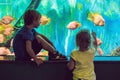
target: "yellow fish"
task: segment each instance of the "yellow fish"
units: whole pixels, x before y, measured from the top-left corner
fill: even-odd
[[[3,34],[7,36],[11,36],[14,30],[15,29],[11,26],[6,28],[5,27]]]
[[[11,36],[13,31],[14,31],[14,30],[13,26],[9,24],[8,25],[2,24],[4,25],[0,25],[0,34],[3,34],[7,36]]]
[[[16,19],[11,16],[4,16],[0,22],[0,24],[5,24],[5,25],[9,24],[14,20]]]
[[[0,33],[3,33],[5,28],[4,27],[0,25]]]
[[[98,13],[89,13],[88,16],[88,20],[92,21],[96,26],[104,26],[105,25],[105,21],[103,17]]]
[[[73,21],[71,22],[67,25],[67,28],[73,30],[83,25],[77,21]]]
[[[42,16],[40,20],[40,23],[43,25],[45,25],[49,23],[50,22],[50,18],[49,18],[46,16]]]

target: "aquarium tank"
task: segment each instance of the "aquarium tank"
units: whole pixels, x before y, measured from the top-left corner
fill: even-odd
[[[12,39],[16,31],[18,30],[24,25],[23,20],[23,14],[29,9],[34,9],[38,11],[43,15],[48,17],[50,19],[49,23],[45,24],[46,25],[41,25],[36,29],[35,30],[39,33],[44,35],[53,42],[53,43],[58,51],[62,54],[69,57],[71,53],[71,51],[77,48],[76,45],[75,39],[76,35],[80,30],[85,28],[89,30],[90,30],[91,34],[93,31],[95,32],[97,37],[100,41],[101,42],[99,46],[100,50],[104,53],[102,56],[99,56],[99,51],[96,52],[96,55],[95,60],[120,60],[120,28],[120,0],[0,0],[0,38],[3,40],[0,40],[0,46],[3,47],[8,41]],[[69,28],[68,24],[72,22],[76,22],[78,23],[76,27],[74,28]],[[5,22],[4,21],[8,19],[10,20]],[[6,33],[9,32],[8,34]],[[9,31],[8,29],[9,27]]]

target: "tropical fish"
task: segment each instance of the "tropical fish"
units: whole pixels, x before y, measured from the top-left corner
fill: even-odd
[[[9,24],[14,20],[16,19],[10,16],[4,16],[0,22],[0,24],[5,24],[5,25]]]
[[[71,22],[67,25],[67,28],[73,30],[83,25],[77,21],[73,21]]]
[[[5,28],[4,27],[0,25],[0,33],[4,33],[3,32]]]
[[[103,17],[101,17],[103,16],[98,13],[89,13],[88,16],[88,20],[92,21],[96,26],[104,26],[105,25],[105,21]]]
[[[11,36],[14,30],[14,28],[12,27],[7,27],[9,28],[5,28],[3,34],[7,36]]]
[[[13,31],[14,31],[14,30],[13,26],[9,24],[8,25],[2,24],[4,25],[0,25],[0,34],[3,34],[7,36],[11,36]]]
[[[5,18],[4,16],[0,22],[0,34],[3,34],[7,36],[11,36],[14,29],[12,25],[11,24],[12,21],[16,19],[10,16],[5,16]]]
[[[5,39],[3,34],[0,34],[0,43],[3,43]]]
[[[0,47],[0,55],[7,55],[12,54],[10,50],[8,48],[4,47]]]
[[[49,18],[46,16],[42,16],[40,20],[40,23],[43,25],[45,25],[50,22],[50,18]]]

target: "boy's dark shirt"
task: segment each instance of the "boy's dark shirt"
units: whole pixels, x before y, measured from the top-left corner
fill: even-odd
[[[35,30],[34,29],[30,30],[26,27],[24,25],[16,34],[13,41],[13,48],[15,55],[15,60],[20,60],[21,61],[26,60],[24,61],[28,60],[32,59],[31,58],[27,52],[26,49],[26,40],[29,40],[33,42],[31,43],[35,43],[37,44],[38,43],[36,39],[35,38]],[[33,44],[32,44],[33,49],[36,49],[34,48],[39,46],[35,45],[37,46],[34,45],[33,47]],[[40,47],[39,52],[41,48],[41,47],[40,45],[39,49]],[[37,54],[38,50],[37,52],[34,53]]]

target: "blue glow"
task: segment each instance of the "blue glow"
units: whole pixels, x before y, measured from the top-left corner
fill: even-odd
[[[58,51],[63,54],[67,56],[70,56],[71,51],[74,49],[76,49],[75,40],[75,36],[78,31],[84,28],[86,28],[90,30],[91,32],[92,30],[95,31],[97,33],[97,37],[101,39],[102,41],[102,42],[101,46],[100,46],[104,53],[104,55],[99,57],[98,53],[96,53],[95,61],[96,60],[119,60],[120,52],[115,52],[118,48],[120,44],[120,4],[120,0],[40,0],[40,2],[37,8],[35,9],[37,10],[43,15],[44,15],[48,16],[51,20],[52,21],[48,24],[44,26],[41,25],[36,31],[48,37],[53,43]],[[1,18],[6,15],[11,15],[17,19],[11,24],[15,25],[16,23],[27,9],[30,4],[32,0],[0,0],[0,8],[1,6],[0,14],[0,18]],[[91,12],[96,13],[96,12],[100,14],[104,19],[105,20],[105,24],[103,27],[99,26],[95,26],[93,22],[88,20],[88,14]],[[68,23],[75,20],[79,21],[82,25],[82,26],[74,30],[69,30],[67,27]],[[33,0],[35,1],[37,0]]]

